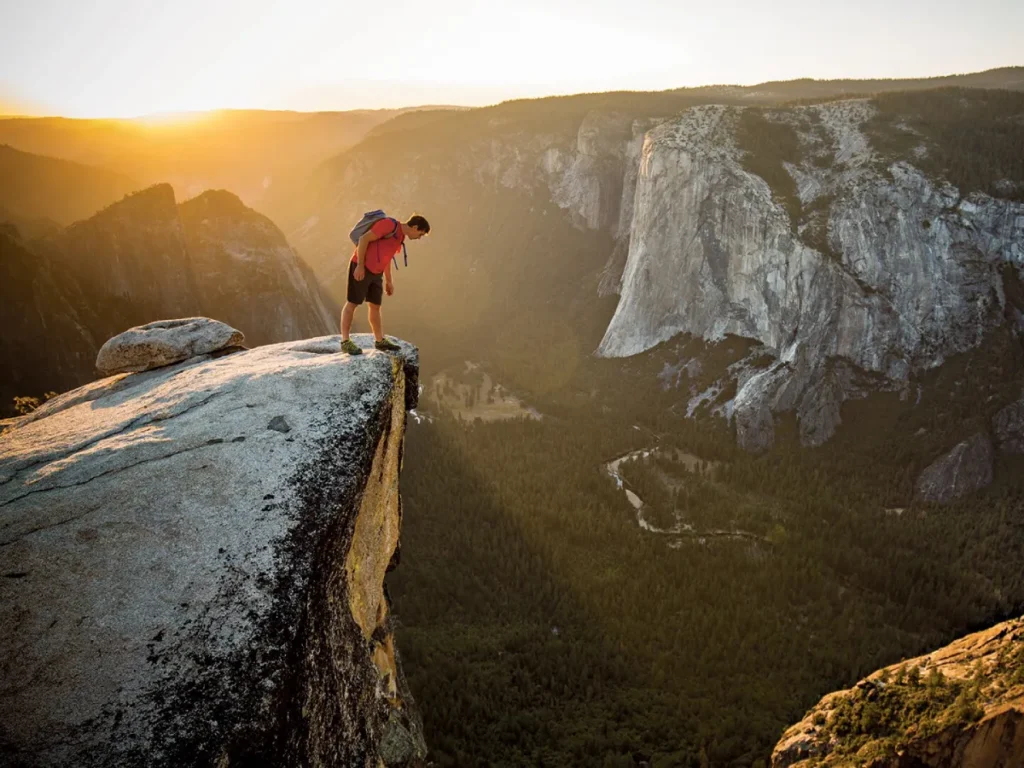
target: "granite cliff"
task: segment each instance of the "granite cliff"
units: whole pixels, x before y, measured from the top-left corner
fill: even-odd
[[[844,403],[881,390],[913,396],[917,378],[959,354],[975,350],[997,330],[1019,333],[1024,295],[1024,174],[1013,150],[1024,108],[1021,94],[954,89],[781,106],[782,96],[770,89],[711,89],[630,96],[610,94],[511,104],[463,113],[405,115],[323,167],[310,183],[316,215],[287,223],[286,231],[337,296],[343,264],[336,254],[348,220],[336,213],[382,203],[394,211],[422,209],[446,236],[444,253],[416,244],[432,267],[405,290],[401,318],[452,343],[469,328],[513,350],[517,344],[587,350],[609,359],[643,355],[677,335],[715,344],[732,335],[754,345],[750,359],[721,374],[707,411],[731,420],[740,443],[753,451],[773,445],[779,415],[795,413],[803,443],[817,446],[836,434]],[[449,286],[461,299],[445,329],[429,299]],[[700,412],[701,392],[680,387],[685,412]],[[961,146],[975,146],[966,162]]]
[[[0,542],[5,558],[0,586],[0,753],[6,766],[216,766],[235,765],[380,766],[415,765],[425,754],[419,719],[405,685],[394,641],[384,576],[396,563],[402,511],[398,487],[407,409],[416,406],[418,353],[407,343],[395,358],[370,349],[360,357],[339,355],[337,335],[231,353],[230,348],[148,371],[108,377],[59,396],[9,426],[0,439]]]
[[[831,437],[840,421],[841,402],[873,388],[901,388],[913,373],[940,365],[948,357],[975,347],[1008,317],[1018,324],[1020,311],[1007,302],[1005,280],[1018,280],[1024,263],[1024,204],[977,193],[965,194],[950,184],[933,181],[908,161],[887,159],[874,149],[861,128],[876,112],[869,100],[855,100],[769,112],[768,119],[793,127],[799,141],[800,164],[785,161],[785,170],[795,187],[796,200],[788,201],[762,177],[747,170],[736,138],[744,112],[739,108],[699,107],[649,132],[645,140],[621,299],[598,350],[605,357],[638,354],[681,332],[714,341],[731,334],[756,340],[775,361],[763,369],[739,371],[737,392],[727,411],[736,418],[738,438],[748,448],[771,445],[775,413],[796,410],[804,442],[817,445]]]

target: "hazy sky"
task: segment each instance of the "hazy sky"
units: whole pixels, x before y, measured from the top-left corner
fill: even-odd
[[[751,84],[774,79],[929,76],[1024,64],[1024,0],[741,0],[521,0],[507,4],[469,0],[367,2],[247,0],[0,0],[0,108],[76,116],[130,116],[156,112],[230,107],[344,109],[438,104],[487,104],[513,97],[621,89],[650,90],[719,83]]]

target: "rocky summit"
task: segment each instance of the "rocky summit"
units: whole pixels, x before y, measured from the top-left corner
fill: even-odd
[[[368,352],[356,357],[339,354],[339,336],[264,346],[215,358],[205,355],[145,372],[111,376],[59,396],[9,425],[0,442],[0,545],[4,550],[0,614],[0,753],[6,766],[219,766],[243,764],[345,766],[413,765],[425,755],[421,727],[401,671],[383,579],[396,560],[402,513],[398,487],[407,410],[417,403],[417,350],[405,342],[396,356],[374,351],[370,337],[355,337]]]

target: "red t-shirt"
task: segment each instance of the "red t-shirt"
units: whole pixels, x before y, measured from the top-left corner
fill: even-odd
[[[374,274],[382,274],[390,261],[400,250],[405,237],[401,227],[394,219],[386,218],[375,222],[369,230],[380,237],[368,244],[364,265],[368,271]],[[358,262],[358,245],[354,250],[351,261]]]

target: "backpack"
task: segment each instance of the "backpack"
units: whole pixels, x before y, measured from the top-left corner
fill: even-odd
[[[382,219],[389,219],[395,222],[395,226],[393,230],[390,234],[384,236],[385,239],[392,237],[398,232],[399,224],[398,220],[387,216],[383,210],[378,209],[364,213],[362,217],[349,233],[349,236],[352,242],[357,245],[360,238],[378,221]],[[403,240],[402,246],[404,261],[406,268],[408,265],[408,257],[405,244]],[[393,257],[396,270],[398,270],[397,257]]]

